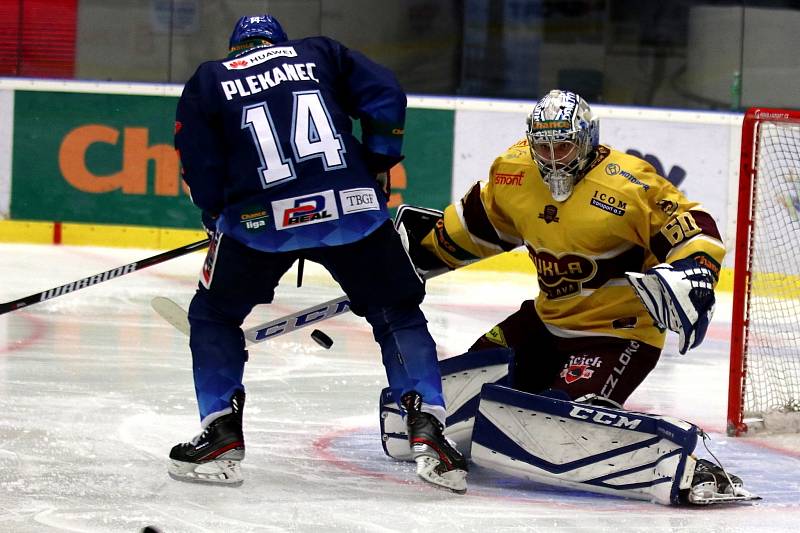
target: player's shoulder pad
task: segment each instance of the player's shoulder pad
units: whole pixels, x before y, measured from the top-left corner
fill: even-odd
[[[589,180],[594,180],[606,186],[626,194],[631,197],[642,197],[646,194],[659,190],[669,183],[666,179],[658,175],[654,167],[646,161],[638,157],[600,145],[599,150],[599,160],[589,171],[586,176]]]
[[[493,176],[509,174],[509,176],[516,175],[521,176],[532,169],[538,172],[538,168],[533,161],[528,146],[527,139],[524,139],[511,146],[504,152],[497,156],[493,162],[491,168],[491,172]],[[518,185],[521,183],[514,183]]]
[[[506,149],[503,153],[498,156],[496,160],[502,160],[512,162],[520,162],[518,161],[529,162],[531,159],[530,152],[527,139],[521,139]]]

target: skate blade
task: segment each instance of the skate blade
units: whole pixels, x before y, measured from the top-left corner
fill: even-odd
[[[734,493],[720,493],[713,491],[702,491],[696,494],[690,491],[688,500],[690,504],[699,505],[709,505],[753,501],[761,500],[762,498],[740,487],[734,489]]]
[[[417,467],[416,472],[419,477],[432,484],[446,488],[458,494],[465,494],[467,489],[466,478],[467,471],[459,469],[453,470],[440,474],[435,471],[440,462],[439,459],[427,456],[420,456],[415,459]]]
[[[210,484],[232,486],[238,486],[243,483],[243,479],[239,461],[225,460],[216,460],[198,464],[179,461],[171,460],[169,465],[168,472],[171,478],[180,481],[196,483]]]

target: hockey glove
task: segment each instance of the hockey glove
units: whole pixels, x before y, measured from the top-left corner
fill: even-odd
[[[452,269],[431,252],[422,246],[421,241],[437,224],[441,220],[443,215],[442,211],[403,204],[398,209],[395,219],[395,227],[418,273],[425,278],[448,271]]]
[[[679,333],[679,352],[683,354],[699,345],[703,340],[714,312],[715,298],[713,286],[714,276],[710,270],[700,265],[693,259],[687,258],[670,264],[662,263],[648,270],[644,273],[626,272],[628,280],[653,319],[657,327]]]
[[[376,181],[380,189],[384,195],[386,200],[389,201],[391,194],[391,181],[390,170],[376,174]]]
[[[364,159],[368,171],[374,175],[379,187],[384,194],[388,202],[391,192],[390,169],[404,158],[404,156],[394,156],[366,151],[364,151]]]

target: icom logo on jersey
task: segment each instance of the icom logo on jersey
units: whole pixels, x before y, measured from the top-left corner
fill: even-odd
[[[368,188],[358,188],[354,189],[343,190],[339,192],[340,201],[343,213],[346,214],[372,210],[379,210],[380,206],[374,189]]]
[[[626,202],[615,197],[597,190],[595,190],[593,197],[590,201],[590,205],[598,208],[617,216],[622,216],[625,214],[625,210],[627,206]]]
[[[335,220],[339,218],[333,189],[309,195],[274,201],[272,207],[277,230],[280,230]]]
[[[261,49],[248,55],[223,62],[223,64],[227,70],[237,70],[246,69],[263,63],[277,57],[297,57],[297,51],[292,47],[271,47],[266,49]]]

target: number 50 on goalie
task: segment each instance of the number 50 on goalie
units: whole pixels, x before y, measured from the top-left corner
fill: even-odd
[[[701,232],[701,229],[694,219],[690,212],[679,213],[675,218],[664,225],[660,232],[669,242],[673,246]]]

